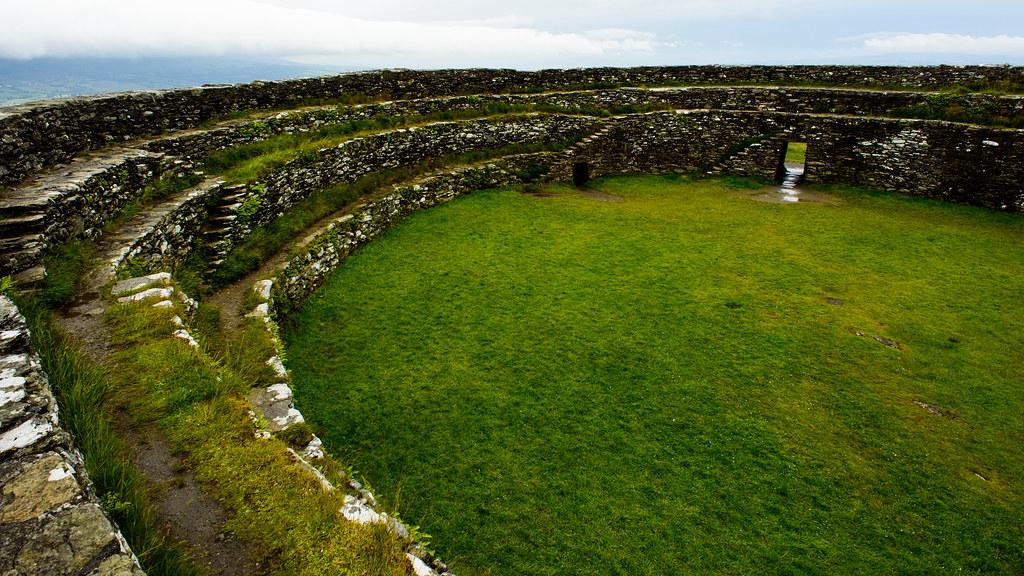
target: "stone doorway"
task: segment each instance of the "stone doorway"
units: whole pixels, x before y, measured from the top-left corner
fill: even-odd
[[[590,171],[588,162],[575,162],[573,166],[573,172],[572,176],[573,184],[577,187],[581,187],[587,184],[590,179]]]

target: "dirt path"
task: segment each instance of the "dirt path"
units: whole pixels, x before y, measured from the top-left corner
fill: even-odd
[[[262,569],[256,559],[258,555],[249,543],[239,540],[223,529],[230,513],[215,500],[206,494],[185,467],[180,454],[176,453],[160,432],[151,428],[141,428],[126,414],[121,414],[114,423],[131,451],[134,463],[142,471],[151,499],[166,530],[176,539],[186,544],[197,564],[203,565],[211,576],[241,576],[259,574]],[[102,262],[83,278],[72,303],[61,313],[60,322],[62,330],[90,359],[109,368],[112,364],[110,338],[111,332],[104,319],[104,311],[108,304],[103,297],[103,288],[112,278],[112,271]]]
[[[127,414],[121,413],[120,428],[133,453],[133,460],[144,476],[165,530],[177,540],[188,543],[193,559],[206,568],[211,576],[243,576],[261,573],[262,566],[253,557],[251,546],[223,528],[230,517],[221,506],[202,491],[191,472],[183,468],[181,460],[161,432],[151,428],[138,429]]]
[[[392,191],[393,185],[387,185],[317,220],[297,235],[298,240],[288,244],[262,263],[258,269],[204,298],[204,302],[212,304],[221,310],[221,327],[226,333],[237,329],[243,316],[242,307],[249,291],[257,281],[274,277],[284,269],[290,257],[296,250],[311,243],[315,237],[328,228],[332,222],[351,212],[362,205]]]

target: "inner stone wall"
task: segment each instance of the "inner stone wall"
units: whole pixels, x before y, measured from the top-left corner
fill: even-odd
[[[939,121],[882,119],[842,116],[717,110],[665,112],[626,116],[610,120],[607,128],[598,136],[573,148],[570,155],[553,172],[559,179],[570,180],[574,163],[587,162],[592,177],[616,174],[661,173],[675,171],[746,175],[774,179],[786,140],[808,142],[806,181],[868,187],[1007,211],[1024,212],[1024,131],[978,127]]]
[[[354,182],[359,178],[373,173],[412,165],[448,155],[499,149],[505,146],[555,144],[577,140],[593,130],[598,120],[585,117],[551,115],[527,115],[505,119],[437,123],[415,128],[396,130],[347,141],[333,148],[325,149],[307,157],[297,158],[259,183],[247,187],[243,201],[256,207],[250,216],[236,219],[228,224],[220,250],[224,251],[248,235],[254,228],[268,223],[311,194],[342,182]]]

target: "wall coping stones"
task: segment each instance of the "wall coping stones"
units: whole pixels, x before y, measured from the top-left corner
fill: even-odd
[[[111,289],[111,294],[115,296],[123,296],[135,292],[151,288],[155,286],[166,286],[171,280],[171,274],[168,272],[161,272],[139,277],[131,278],[117,282]]]

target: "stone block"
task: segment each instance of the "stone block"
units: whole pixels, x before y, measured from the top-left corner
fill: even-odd
[[[121,296],[158,286],[165,286],[171,281],[171,274],[168,272],[161,272],[155,274],[139,277],[127,279],[116,283],[111,290],[111,294],[115,296]]]

